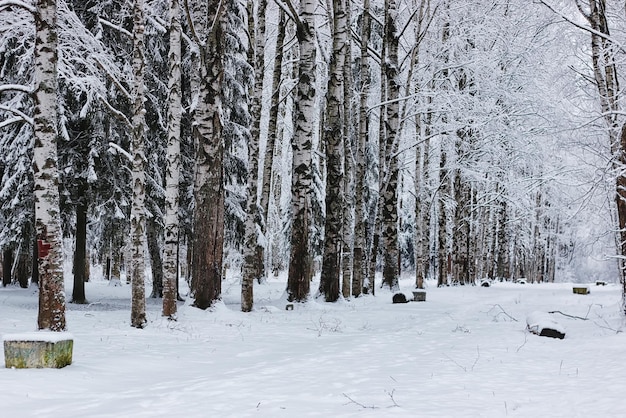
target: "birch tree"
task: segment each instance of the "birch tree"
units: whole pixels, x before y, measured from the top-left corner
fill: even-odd
[[[143,0],[134,0],[133,11],[133,53],[132,57],[133,75],[132,134],[132,189],[133,195],[131,209],[131,275],[132,291],[131,326],[142,329],[147,324],[145,308],[145,231],[146,224],[145,213],[145,154],[144,149],[145,131],[144,82],[145,65],[144,46],[144,34],[145,28],[144,5]]]
[[[297,87],[297,96],[295,106],[295,132],[292,139],[293,161],[291,189],[291,199],[292,221],[290,240],[291,244],[287,288],[288,300],[301,302],[306,300],[309,295],[311,274],[310,235],[312,180],[312,151],[316,113],[316,40],[315,17],[316,7],[318,3],[312,0],[301,0],[299,17],[295,12],[293,17],[297,19],[296,35],[299,43],[300,56]]]
[[[368,49],[371,29],[370,18],[370,0],[364,0],[361,20],[360,47],[360,73],[359,96],[359,115],[358,142],[356,150],[355,191],[355,224],[353,258],[352,296],[357,297],[361,294],[365,279],[367,257],[366,234],[366,190],[367,184],[365,178],[366,171],[365,158],[369,132],[369,114],[367,110],[367,104],[370,86],[370,70]]]
[[[265,16],[267,4],[265,0],[260,0],[255,20],[249,12],[250,25],[254,34],[254,46],[250,47],[249,55],[251,63],[255,69],[255,77],[251,103],[251,111],[253,118],[251,137],[248,143],[248,171],[247,194],[244,247],[244,263],[242,267],[241,310],[245,312],[251,311],[253,306],[253,288],[255,280],[260,282],[264,271],[264,252],[262,247],[259,243],[262,221],[260,209],[258,203],[258,179],[260,132],[264,69],[265,31]],[[253,9],[251,1],[249,7]]]
[[[589,0],[585,3],[581,0],[576,0],[576,5],[579,11],[587,21],[590,27],[591,43],[591,54],[593,75],[602,111],[603,118],[607,128],[609,144],[613,156],[612,163],[615,174],[615,182],[616,190],[615,199],[617,214],[618,233],[616,238],[620,279],[622,286],[622,310],[626,315],[626,174],[624,170],[626,166],[626,125],[620,116],[621,110],[620,101],[622,97],[618,76],[618,67],[616,61],[616,46],[611,36],[609,25],[607,4],[606,0]]]
[[[384,157],[386,161],[385,170],[379,174],[383,179],[381,185],[380,194],[382,213],[382,230],[384,262],[383,275],[383,284],[393,290],[398,289],[398,259],[399,255],[398,238],[398,189],[399,171],[397,151],[398,147],[399,121],[399,64],[398,59],[399,37],[397,26],[398,14],[397,4],[395,0],[385,0],[385,25],[384,42],[387,46],[386,50],[388,54],[383,65],[387,87],[387,103],[385,107],[385,148]]]
[[[169,40],[170,48],[168,56],[169,64],[169,78],[168,87],[169,91],[167,165],[166,174],[166,205],[165,228],[164,269],[163,298],[163,315],[172,319],[176,319],[177,307],[176,303],[177,295],[179,234],[178,219],[179,193],[180,155],[181,115],[182,111],[181,98],[181,36],[180,5],[179,0],[169,0]]]
[[[209,1],[204,9],[203,1],[191,1],[189,12],[192,16],[192,31],[195,35],[199,50],[199,68],[200,72],[197,103],[194,113],[193,134],[197,149],[196,154],[194,196],[195,203],[193,232],[192,291],[195,306],[205,310],[220,298],[221,290],[224,232],[224,189],[223,172],[224,144],[221,135],[223,127],[221,84],[223,69],[220,44],[222,37],[221,25],[213,22],[218,22],[223,11],[218,1]]]
[[[39,282],[39,305],[38,328],[54,331],[62,331],[66,330],[62,242],[60,219],[57,161],[58,120],[57,75],[58,52],[57,21],[57,0],[38,0],[36,4],[35,19],[36,36],[35,41],[34,80],[34,102],[33,127],[35,139],[33,166],[35,182],[35,220],[38,248]]]
[[[347,26],[346,9],[347,5],[345,0],[333,0],[333,33],[332,54],[329,71],[330,75],[326,99],[326,112],[324,134],[327,170],[325,203],[326,209],[323,262],[320,280],[320,293],[324,295],[326,302],[335,302],[339,297],[339,287],[342,243],[342,218],[343,212],[341,192],[343,184],[344,134],[344,127],[346,120],[344,109],[344,72],[347,43]]]

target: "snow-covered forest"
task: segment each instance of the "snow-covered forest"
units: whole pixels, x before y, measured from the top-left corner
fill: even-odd
[[[146,298],[162,299],[162,315],[177,319],[177,298],[189,296],[193,306],[205,310],[221,300],[226,274],[240,283],[242,312],[255,310],[254,289],[282,273],[286,275],[285,299],[290,302],[350,300],[383,289],[397,292],[400,278],[409,277],[413,287],[479,284],[480,280],[625,283],[626,237],[626,122],[621,91],[626,64],[625,5],[603,0],[364,0],[360,1],[228,0],[0,0],[0,245],[3,285],[39,283],[39,329],[65,330],[65,302],[84,304],[91,298],[84,286],[96,268],[106,280],[132,284],[131,326],[146,327]],[[72,293],[65,301],[63,282],[72,274]],[[73,267],[63,270],[64,256]]]

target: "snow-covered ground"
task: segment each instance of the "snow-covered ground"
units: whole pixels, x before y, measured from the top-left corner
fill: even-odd
[[[619,312],[619,285],[591,286],[591,295],[573,295],[571,284],[521,284],[497,283],[490,287],[427,287],[427,301],[392,305],[390,292],[379,289],[376,295],[331,304],[316,300],[285,311],[284,277],[255,288],[255,312],[239,313],[239,286],[234,278],[223,283],[223,301],[213,311],[202,311],[181,303],[177,323],[160,317],[160,300],[148,299],[148,328],[141,330],[130,328],[130,286],[114,287],[97,277],[85,285],[90,305],[67,305],[68,331],[75,335],[73,364],[63,369],[0,369],[0,417],[283,417],[318,416],[505,417],[610,417],[626,415],[626,335],[621,331],[625,323]],[[0,289],[0,334],[30,332],[36,328],[37,290],[9,287]],[[526,316],[533,312],[557,311],[586,320],[551,314],[567,333],[564,340],[536,336],[526,331]],[[401,281],[404,292],[411,295],[411,279]]]

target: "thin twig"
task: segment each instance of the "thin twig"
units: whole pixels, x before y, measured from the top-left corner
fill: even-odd
[[[370,406],[368,406],[356,401],[346,394],[344,393],[341,394],[351,402],[349,403],[353,403],[365,409],[378,409],[378,407],[374,405]]]
[[[528,334],[527,335],[526,331],[524,335],[525,337],[524,343],[517,348],[516,352],[518,352],[525,346],[527,342],[527,338]]]
[[[563,313],[563,312],[556,310],[558,311],[550,311],[547,313],[553,314],[557,313],[562,315],[568,317],[576,319],[584,320],[588,320],[588,318],[586,317],[581,317],[573,315]]]

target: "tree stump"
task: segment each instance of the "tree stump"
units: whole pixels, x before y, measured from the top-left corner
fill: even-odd
[[[4,342],[5,362],[6,368],[62,368],[72,363],[73,341],[73,337],[70,333],[64,332],[44,332],[46,331],[23,334],[8,334],[3,337]]]
[[[413,294],[413,301],[418,302],[422,302],[426,300],[426,292],[422,290],[416,290],[412,292]]]

